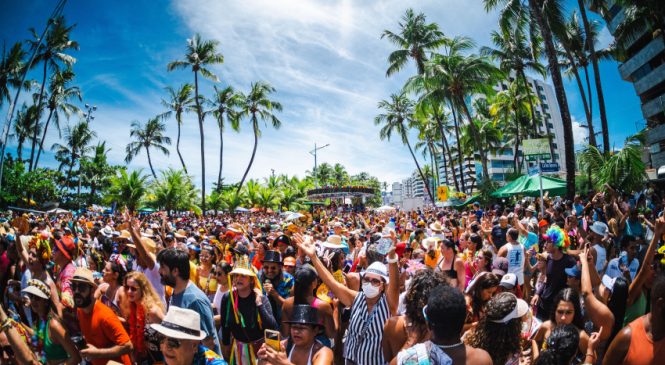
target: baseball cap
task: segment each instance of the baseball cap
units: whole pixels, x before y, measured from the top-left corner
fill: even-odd
[[[512,289],[516,286],[517,282],[517,278],[515,274],[513,273],[506,273],[502,278],[500,283],[499,285],[507,289]]]

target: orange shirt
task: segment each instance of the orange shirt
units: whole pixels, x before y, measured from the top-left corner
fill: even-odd
[[[655,342],[647,335],[644,324],[647,319],[646,315],[638,318],[629,324],[631,331],[631,340],[629,349],[623,361],[623,364],[636,365],[649,365],[657,363],[656,359],[663,359],[665,356],[665,338]]]
[[[108,348],[130,342],[130,338],[117,316],[110,308],[97,300],[94,305],[93,310],[90,314],[86,313],[81,309],[77,309],[77,313],[81,331],[86,342],[98,348]],[[125,365],[131,365],[130,355],[126,354],[119,358],[109,359],[95,359],[91,360],[93,365],[105,365],[110,359],[121,363]]]

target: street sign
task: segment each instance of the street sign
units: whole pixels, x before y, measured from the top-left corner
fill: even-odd
[[[539,173],[539,169],[538,166],[532,166],[528,167],[528,175],[531,176],[537,175]]]
[[[439,186],[437,189],[437,194],[438,200],[444,202],[448,200],[448,187],[446,186]]]
[[[547,173],[551,173],[558,172],[560,168],[558,163],[556,162],[541,162],[540,164],[541,170],[542,172]]]
[[[525,155],[527,161],[549,160],[551,159],[551,155],[548,151],[548,153],[539,154],[531,155]]]
[[[547,138],[539,138],[537,139],[526,139],[522,141],[522,151],[524,156],[550,154],[549,141]]]

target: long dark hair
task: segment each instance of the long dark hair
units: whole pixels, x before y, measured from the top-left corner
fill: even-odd
[[[316,271],[308,265],[299,268],[294,274],[294,305],[303,304],[310,304],[307,299],[307,298],[314,293],[309,292],[311,286],[318,278]]]
[[[546,341],[547,345],[547,349],[541,352],[535,364],[536,365],[565,365],[569,364],[571,360],[578,350],[580,337],[578,328],[571,324],[555,327]]]
[[[556,309],[558,305],[561,301],[571,302],[575,311],[572,323],[575,326],[580,330],[584,329],[584,322],[581,309],[579,293],[575,290],[571,288],[564,288],[554,297],[552,309],[550,315],[550,321],[556,326]]]
[[[608,340],[609,344],[616,335],[623,327],[624,318],[627,305],[629,286],[628,282],[624,277],[620,276],[616,278],[616,279],[612,289],[612,293],[610,297],[607,305],[614,316],[614,324],[611,335]]]
[[[472,314],[479,316],[486,302],[483,301],[481,297],[481,292],[486,289],[496,287],[500,284],[500,280],[497,275],[489,272],[484,272],[486,273],[481,274],[475,279],[476,281],[471,292],[470,292],[472,304]]]

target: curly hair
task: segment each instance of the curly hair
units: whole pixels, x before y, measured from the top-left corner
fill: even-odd
[[[485,316],[480,319],[476,327],[471,331],[466,340],[467,344],[475,348],[481,348],[488,352],[496,364],[505,364],[509,358],[520,351],[521,347],[521,318],[516,318],[512,319],[506,323],[498,323],[493,321],[499,321],[516,308],[517,302],[516,297],[511,293],[504,292],[497,295],[488,302],[485,308]]]
[[[579,334],[579,330],[573,324],[568,324],[555,327],[546,342],[547,346],[547,349],[541,352],[535,364],[538,365],[564,365],[569,364],[571,359],[575,356],[578,350],[580,337]]]
[[[412,321],[415,326],[425,326],[426,322],[421,309],[427,304],[431,290],[440,285],[447,285],[447,281],[441,272],[436,272],[428,268],[418,271],[412,278],[404,299],[406,317]]]
[[[131,279],[135,281],[140,290],[141,297],[140,301],[143,306],[145,311],[147,311],[151,308],[156,306],[161,308],[163,312],[166,312],[165,307],[153,287],[148,280],[144,273],[133,271],[125,276],[123,284],[127,286],[127,280]],[[130,306],[129,299],[125,296],[121,302],[120,307],[123,314],[128,318],[130,311]]]

